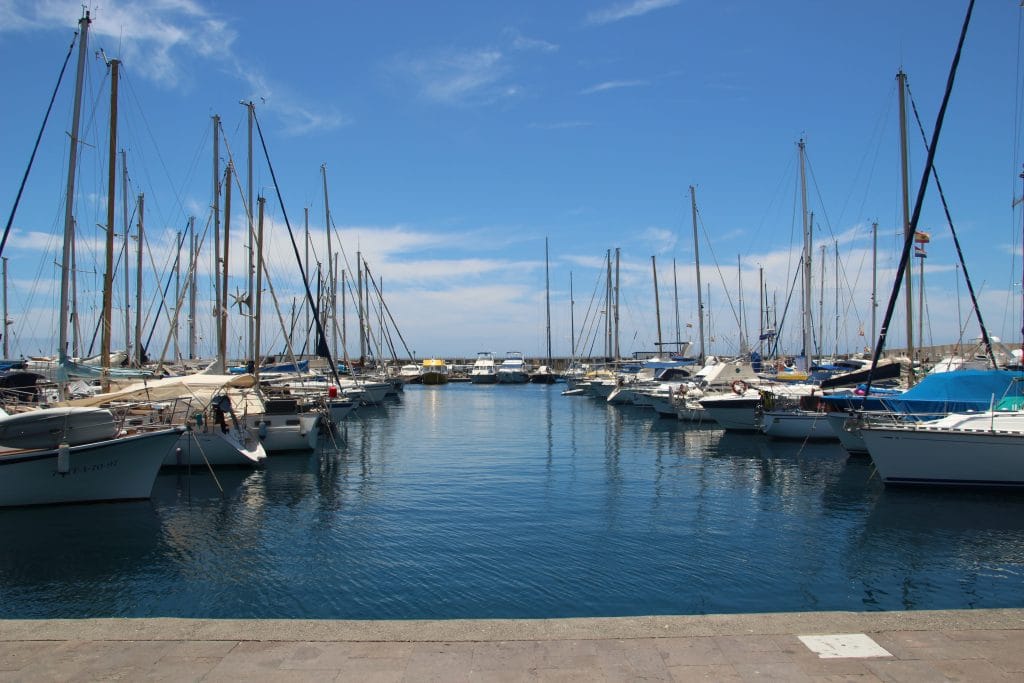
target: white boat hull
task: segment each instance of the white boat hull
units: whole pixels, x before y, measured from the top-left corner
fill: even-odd
[[[62,474],[58,469],[58,449],[7,452],[0,454],[0,507],[140,499],[149,498],[158,472],[167,452],[173,449],[182,432],[179,427],[70,447],[68,472]]]
[[[892,485],[992,486],[1002,487],[1024,487],[1024,431],[947,430],[916,427],[863,427],[861,434],[883,482]]]
[[[208,464],[214,467],[253,467],[259,465],[268,455],[254,433],[241,434],[236,430],[230,430],[225,433],[215,426],[204,430],[189,430],[180,436],[175,448],[171,449],[161,464],[165,467],[203,467]]]
[[[782,410],[780,411],[765,411],[761,417],[761,431],[769,437],[779,439],[802,440],[834,441],[838,438],[825,413],[800,410]]]
[[[866,454],[868,450],[860,433],[856,418],[845,412],[830,412],[827,417],[833,431],[844,449],[851,453]]]
[[[723,428],[729,431],[746,432],[758,432],[760,428],[758,409],[760,402],[760,398],[738,396],[718,399],[702,399],[700,403],[710,416]]]
[[[318,441],[320,415],[316,413],[300,413],[296,414],[248,415],[244,418],[246,426],[257,434],[265,450],[271,454],[284,451],[315,450]]]

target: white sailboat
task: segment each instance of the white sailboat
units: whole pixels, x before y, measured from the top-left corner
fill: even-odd
[[[182,428],[128,431],[116,424],[110,411],[46,408],[15,415],[0,413],[0,506],[13,506],[148,498],[166,451],[178,441]],[[69,274],[74,236],[73,202],[83,81],[90,17],[88,11],[80,20],[79,49],[66,198],[60,305],[58,363],[61,368],[67,364],[69,305],[71,290]]]

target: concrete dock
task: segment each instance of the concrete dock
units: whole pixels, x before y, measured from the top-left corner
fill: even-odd
[[[239,681],[609,681],[774,680],[797,681],[1024,681],[1024,609],[857,613],[845,612],[530,620],[372,621],[149,619],[0,620],[0,681]]]

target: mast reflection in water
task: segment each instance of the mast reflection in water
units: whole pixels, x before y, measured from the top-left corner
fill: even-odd
[[[206,472],[160,475],[151,502],[0,510],[0,616],[8,618],[130,616],[349,618],[355,619],[553,617],[827,610],[877,610],[1024,606],[1024,497],[1010,493],[883,490],[867,458],[849,457],[837,446],[781,443],[657,417],[648,409],[614,407],[583,397],[562,397],[559,385],[451,385],[408,388],[400,400],[352,416],[338,445],[316,453],[272,455],[262,471],[218,471],[223,497]]]

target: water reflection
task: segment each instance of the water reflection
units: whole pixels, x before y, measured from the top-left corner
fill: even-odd
[[[150,503],[0,511],[0,603],[5,616],[157,616],[369,618],[538,617],[793,610],[1016,606],[1024,595],[1024,496],[883,490],[866,458],[850,458],[834,445],[778,442],[654,416],[651,411],[618,408],[582,397],[563,397],[551,385],[495,386],[468,385],[409,389],[400,401],[357,412],[318,452],[272,456],[261,471],[217,471],[220,489],[206,471],[160,475]]]

